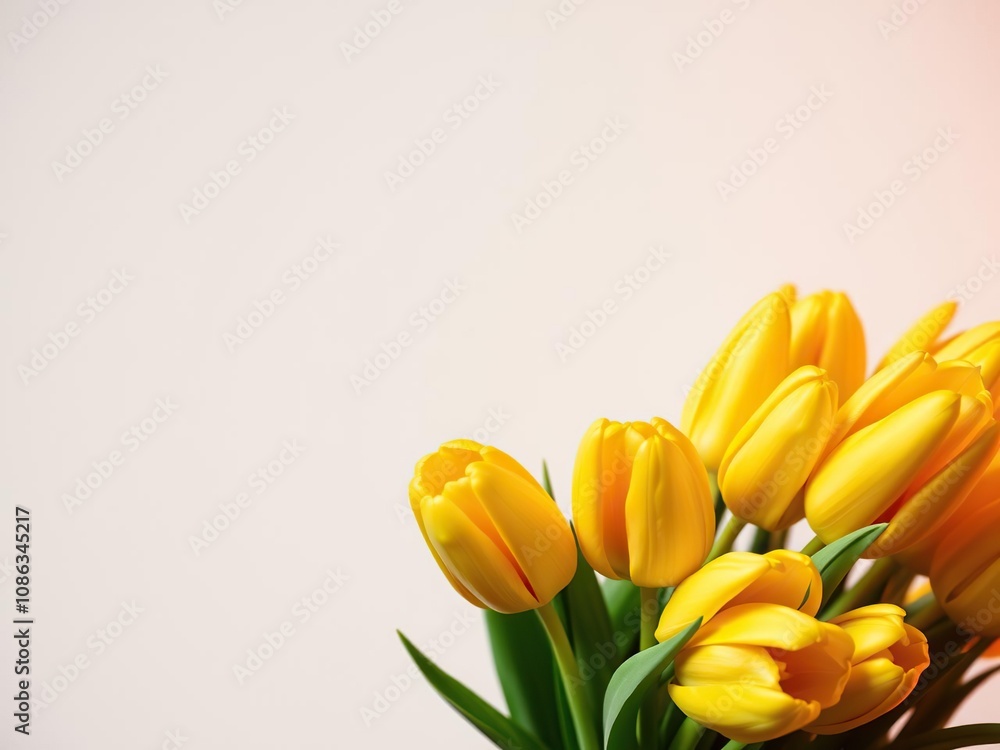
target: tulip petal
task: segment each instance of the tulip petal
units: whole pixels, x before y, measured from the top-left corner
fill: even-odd
[[[820,713],[820,704],[798,700],[778,690],[733,682],[729,684],[686,687],[671,683],[668,688],[671,699],[687,715],[699,723],[732,739],[746,744],[770,740],[792,732],[813,721]]]
[[[575,529],[582,553],[592,568],[605,577],[618,578],[608,559],[604,544],[602,497],[602,446],[605,430],[610,421],[606,419],[598,419],[588,429],[579,446],[574,467],[572,499],[572,513]]]
[[[656,632],[657,641],[664,642],[701,616],[706,623],[755,580],[770,570],[775,563],[764,556],[743,552],[733,552],[725,554],[696,571],[679,585],[663,610]]]
[[[739,593],[730,600],[727,606],[731,607],[753,603],[763,603],[776,604],[798,610],[810,616],[816,616],[822,600],[822,578],[811,558],[798,552],[780,549],[765,554],[764,558],[771,562],[771,567],[749,584]]]
[[[575,572],[577,560],[575,539],[569,525],[554,501],[535,484],[497,465],[479,461],[468,468],[472,489],[492,521],[496,529],[530,583],[530,587],[541,603],[547,603],[570,582]]]
[[[778,666],[765,648],[739,645],[718,644],[706,646],[684,648],[674,660],[676,682],[687,687],[728,683],[732,681],[734,672],[738,670],[740,683],[780,690],[780,675]]]
[[[1000,338],[1000,321],[993,321],[976,326],[956,336],[947,342],[943,343],[934,353],[935,358],[941,361],[955,359],[965,359],[968,354],[983,345]]]
[[[521,576],[505,553],[467,516],[453,503],[440,496],[425,498],[421,506],[429,541],[446,568],[461,584],[486,606],[504,613],[516,613],[539,607],[539,602],[523,583]]]
[[[894,503],[956,421],[960,407],[958,394],[946,391],[936,391],[920,398],[848,438],[822,462],[806,488],[805,509],[810,526],[827,543],[872,523]]]
[[[890,647],[897,642],[906,639],[907,635],[903,621],[905,610],[890,604],[875,604],[851,611],[830,620],[831,623],[839,625],[853,639],[855,648],[852,663],[857,664]]]
[[[881,370],[902,358],[916,351],[927,351],[931,349],[938,338],[950,322],[957,310],[957,301],[949,300],[938,306],[925,315],[902,336],[891,348],[877,368]]]
[[[711,549],[715,527],[714,513],[706,471],[700,462],[692,466],[686,452],[675,442],[656,434],[644,441],[635,456],[625,510],[631,580],[636,586],[651,587],[676,586],[701,566]]]
[[[837,704],[823,710],[817,721],[808,727],[808,731],[820,734],[835,734],[861,725],[883,714],[899,703],[910,690],[904,690],[906,672],[888,659],[881,658],[866,661],[852,668],[843,696]]]

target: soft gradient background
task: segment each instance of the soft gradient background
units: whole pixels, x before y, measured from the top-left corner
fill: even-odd
[[[441,578],[407,509],[405,491],[414,459],[454,435],[485,437],[536,470],[547,457],[564,508],[576,440],[594,417],[678,419],[685,390],[733,322],[757,298],[783,281],[848,290],[866,321],[872,360],[927,307],[952,294],[962,298],[957,327],[997,317],[1000,155],[998,98],[1000,6],[988,0],[908,2],[905,24],[893,30],[891,0],[693,2],[475,3],[398,0],[390,23],[354,56],[341,48],[389,2],[170,2],[8,0],[1,11],[0,249],[3,369],[1,562],[13,561],[13,506],[30,506],[33,522],[34,691],[54,699],[34,716],[31,739],[14,736],[8,703],[0,746],[44,749],[199,748],[484,747],[484,741],[416,678],[393,630],[398,627],[488,698],[500,700],[480,620]],[[242,169],[201,213],[186,222],[179,206],[234,158]],[[906,189],[866,232],[849,240],[843,225],[899,178]],[[116,449],[124,461],[83,504],[68,510],[63,496]],[[243,344],[228,347],[225,336],[277,287],[286,300]],[[240,683],[233,670],[288,620],[295,631],[259,671]],[[778,147],[740,189],[723,197],[717,184],[770,137]],[[243,491],[252,503],[197,555],[190,540]],[[610,296],[617,312],[571,356],[556,348]],[[437,127],[443,129],[433,153],[393,190],[385,176]],[[403,332],[411,343],[359,393],[350,379]],[[565,169],[573,180],[526,226],[511,218]],[[105,118],[114,126],[71,173],[52,166]],[[313,249],[321,236],[340,247],[295,289],[283,280]],[[20,370],[71,321],[79,333],[37,374]],[[321,588],[330,570],[347,579],[303,623],[296,603]],[[159,398],[178,406],[142,443],[121,435],[153,413]],[[258,153],[243,141],[268,124],[276,107],[295,118]],[[269,485],[249,477],[281,456],[285,440],[304,448]],[[961,719],[995,719],[998,684],[981,691]],[[135,278],[98,313],[86,307],[121,269]],[[955,135],[914,182],[912,157],[933,146],[940,128]],[[165,77],[131,110],[119,100],[157,66]],[[622,129],[591,162],[579,149],[602,135],[609,117]],[[13,691],[12,638],[0,637],[4,696]],[[689,64],[677,58],[707,26],[720,30]],[[15,583],[4,568],[0,612],[12,612]],[[653,246],[670,258],[654,273],[639,272]],[[451,110],[478,89],[482,97],[465,120]],[[435,301],[449,282],[465,288],[448,304]],[[635,273],[646,281],[626,297],[618,285]],[[819,108],[807,109],[812,88],[826,92]],[[801,106],[797,129],[778,123]]]

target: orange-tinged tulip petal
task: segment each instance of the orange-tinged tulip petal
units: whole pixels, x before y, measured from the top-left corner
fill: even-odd
[[[820,367],[804,366],[789,375],[757,410],[732,441],[720,467],[718,481],[726,505],[735,516],[771,531],[784,529],[803,518],[802,489],[818,461],[830,436],[837,407],[837,387]]]
[[[943,303],[925,315],[898,340],[891,348],[877,368],[881,370],[896,361],[916,351],[930,351],[953,317],[957,309],[957,302],[950,300]]]
[[[790,319],[787,296],[777,291],[767,296],[759,302],[741,319],[696,381],[685,402],[682,415],[681,429],[693,442],[709,470],[717,470],[728,444],[747,420],[789,371]]]
[[[877,422],[848,437],[822,462],[807,486],[805,500],[806,516],[812,528],[822,540],[828,543],[878,520],[896,501],[945,437],[960,415],[960,395],[949,391],[935,391],[919,398]]]
[[[839,701],[822,712],[817,720],[807,727],[807,731],[819,734],[836,734],[864,724],[882,715],[902,702],[915,686],[921,673],[930,664],[926,637],[917,629],[903,622],[905,611],[893,605],[877,604],[850,611],[832,619],[831,623],[838,625],[849,635],[855,645],[850,677]]]
[[[864,382],[866,367],[866,353],[864,332],[861,322],[848,297],[844,293],[825,291],[802,298],[793,304],[791,311],[791,330],[790,367],[796,368],[808,365],[815,365],[827,371],[845,399],[849,396]]]
[[[822,581],[819,573],[809,557],[800,553],[786,550],[778,550],[762,555],[745,552],[733,552],[725,554],[710,562],[683,581],[676,589],[662,612],[655,636],[662,643],[700,617],[706,624],[720,612],[732,607],[752,603],[772,603],[799,610],[809,615],[815,615],[820,605],[822,594]]]

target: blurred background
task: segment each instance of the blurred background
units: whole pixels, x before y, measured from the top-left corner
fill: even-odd
[[[988,0],[804,3],[745,0],[676,3],[563,0],[502,4],[391,0],[281,3],[258,0],[188,0],[166,4],[105,1],[8,0],[1,11],[0,89],[5,137],[0,142],[0,340],[3,352],[1,600],[13,602],[13,507],[31,509],[34,715],[30,740],[3,728],[3,747],[67,748],[486,747],[413,671],[394,631],[399,628],[458,678],[500,703],[481,619],[445,582],[424,546],[405,497],[414,461],[445,439],[465,435],[497,445],[535,471],[548,460],[558,500],[567,509],[575,444],[594,417],[678,419],[686,390],[742,311],[780,283],[848,291],[865,321],[871,362],[922,313],[945,297],[960,300],[956,329],[996,317],[1000,105],[995,95],[1000,7]],[[957,721],[986,720],[1000,686],[982,689]],[[10,637],[0,639],[2,664],[15,659]]]

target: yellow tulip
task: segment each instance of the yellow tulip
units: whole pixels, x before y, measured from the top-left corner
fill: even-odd
[[[996,452],[998,436],[991,397],[984,388],[978,368],[961,360],[938,363],[929,355],[919,351],[902,358],[874,375],[839,409],[825,456],[806,485],[805,512],[811,527],[827,544],[863,526],[884,521],[891,525],[865,555],[876,558],[901,551],[943,525],[972,488]]]
[[[915,687],[920,676],[929,663],[927,638],[919,630],[903,622],[905,611],[891,604],[876,604],[851,611],[829,620],[839,626],[853,639],[854,650],[850,675],[839,702],[821,712],[816,720],[805,727],[805,731],[824,735],[845,732],[881,716],[901,703]]]
[[[696,381],[683,406],[681,429],[693,442],[709,470],[716,471],[731,440],[758,407],[789,372],[790,321],[788,296],[781,292],[775,292],[760,300],[737,324]]]
[[[409,489],[411,505],[424,538],[439,566],[451,585],[472,604],[505,613],[517,613],[546,605],[572,579],[577,565],[577,550],[572,531],[557,506],[535,479],[515,460],[498,449],[469,440],[453,440],[418,462]]]
[[[937,546],[931,566],[930,581],[936,597],[945,611],[953,621],[963,626],[969,633],[1000,638],[1000,543],[995,532],[1000,525],[1000,499],[996,499],[958,519]]]
[[[620,423],[601,418],[591,425],[580,444],[575,465],[573,485],[573,519],[582,552],[593,568],[608,578],[629,579],[639,587],[674,586],[700,567],[711,549],[715,532],[714,508],[706,471],[692,443],[667,421],[655,417],[649,422]]]
[[[813,722],[822,712],[838,702],[848,681],[854,644],[850,636],[839,626],[819,621],[793,608],[768,603],[748,603],[726,609],[701,627],[675,658],[675,677],[668,687],[671,699],[685,714],[701,724],[739,742],[748,743],[762,742],[785,735]]]
[[[927,352],[933,350],[937,341],[954,316],[958,304],[954,301],[950,300],[943,303],[925,315],[894,344],[878,366],[879,370],[914,352]]]
[[[1000,340],[992,340],[972,350],[959,358],[979,368],[984,385],[990,392],[994,402],[995,416],[1000,414]]]
[[[827,371],[830,377],[837,385],[842,398],[847,399],[865,380],[866,366],[866,349],[864,331],[860,320],[848,297],[842,292],[823,291],[795,301],[791,308],[791,328],[790,367],[796,368],[808,365],[815,365]]]
[[[818,367],[804,366],[789,375],[754,413],[730,444],[719,469],[718,483],[727,507],[737,517],[771,531],[783,530],[804,517],[803,489],[830,437],[837,408],[837,385]]]
[[[740,605],[754,603],[774,604],[799,610],[810,617],[817,614],[822,598],[822,579],[810,557],[797,552],[780,549],[762,555],[746,552],[729,552],[710,562],[682,582],[676,589],[663,610],[656,632],[656,639],[662,642],[667,640],[701,617],[704,625],[719,613]]]

